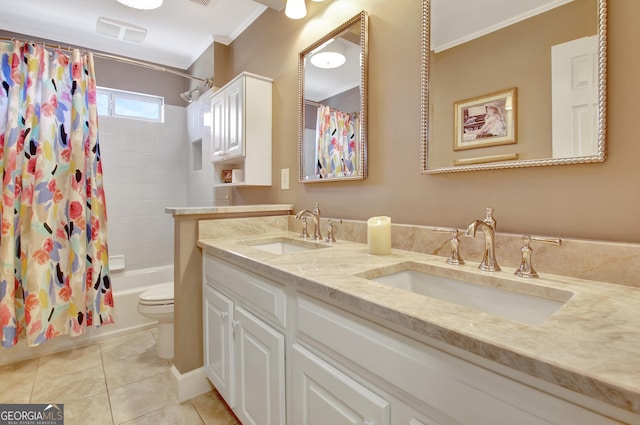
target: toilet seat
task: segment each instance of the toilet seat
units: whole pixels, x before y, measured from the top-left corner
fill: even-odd
[[[173,282],[168,282],[148,290],[139,295],[139,304],[153,306],[170,305],[174,305],[174,287]]]
[[[174,284],[172,281],[157,285],[139,295],[138,300],[137,311],[146,318],[158,322],[157,344],[156,349],[158,357],[165,359],[169,359],[173,357],[174,353],[174,322]]]

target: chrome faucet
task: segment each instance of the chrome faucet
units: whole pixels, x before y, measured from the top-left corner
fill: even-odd
[[[495,225],[496,221],[493,217],[493,208],[487,208],[487,217],[483,220],[474,220],[468,227],[465,236],[470,236],[475,237],[478,227],[483,232],[485,239],[485,247],[482,260],[479,266],[480,269],[484,271],[499,271],[501,270],[496,260],[495,253]]]
[[[316,202],[312,211],[305,209],[298,212],[295,217],[296,220],[301,220],[305,215],[311,217],[314,223],[314,229],[312,239],[315,240],[322,240],[322,236],[320,226],[320,221],[321,215],[318,202],[317,204]]]

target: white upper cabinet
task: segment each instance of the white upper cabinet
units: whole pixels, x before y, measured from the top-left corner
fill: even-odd
[[[211,138],[211,161],[214,167],[214,186],[271,185],[272,125],[272,79],[248,73],[242,73],[216,92],[210,100],[210,107],[212,123]],[[237,181],[225,182],[222,170],[241,170],[235,174]]]

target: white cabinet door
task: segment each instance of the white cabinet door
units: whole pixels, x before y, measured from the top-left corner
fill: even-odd
[[[244,156],[244,79],[241,78],[222,89],[211,99],[211,107],[213,132],[212,133],[212,152],[211,161],[216,161],[227,160]]]
[[[225,153],[225,159],[229,159],[242,156],[244,155],[244,88],[244,79],[239,79],[225,89],[227,120],[228,125],[227,129]]]
[[[210,286],[206,284],[203,287],[204,344],[204,367],[205,373],[231,408],[235,406],[233,343],[233,331],[232,326],[233,302],[228,298]]]
[[[237,394],[237,405],[234,411],[244,425],[285,425],[286,421],[285,406],[285,337],[241,307],[236,307],[235,338]]]
[[[388,425],[390,421],[390,406],[388,402],[357,382],[314,355],[299,345],[293,344],[293,423],[297,425]]]
[[[224,93],[219,93],[211,99],[211,123],[212,127],[211,132],[212,132],[211,139],[211,161],[216,161],[221,160],[224,158],[226,146],[225,139],[226,141],[226,123],[225,100]]]

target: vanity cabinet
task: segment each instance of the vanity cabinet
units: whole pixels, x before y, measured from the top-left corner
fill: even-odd
[[[203,287],[204,335],[204,369],[207,376],[243,424],[262,425],[285,425],[285,338],[283,332],[285,316],[285,298],[284,289],[273,282],[205,254],[204,259],[205,279]]]
[[[271,185],[272,125],[272,79],[245,72],[239,75],[216,92],[208,102],[211,116],[211,159],[214,169],[214,186],[233,185]],[[221,170],[235,170],[242,170],[243,179],[225,184]]]
[[[296,338],[319,356],[323,356],[327,365],[324,369],[325,375],[330,376],[335,373],[331,368],[341,370],[343,374],[366,385],[380,396],[387,400],[392,424],[431,425],[465,424],[472,425],[516,424],[521,425],[577,424],[586,425],[611,425],[620,423],[586,409],[479,366],[457,356],[403,336],[366,320],[312,298],[301,296],[297,299],[296,315]],[[305,382],[319,378],[302,371],[294,366],[294,380]],[[309,397],[298,391],[293,392],[293,407],[304,403]]]
[[[207,253],[206,248],[203,255],[204,271],[204,343],[205,372],[243,424],[268,425],[486,425],[507,424],[530,425],[610,425],[635,422],[623,419],[609,406],[513,370],[421,334],[415,340],[403,332],[390,329],[386,322],[344,310],[340,305],[304,286],[298,286],[294,277],[278,271],[277,282]]]

